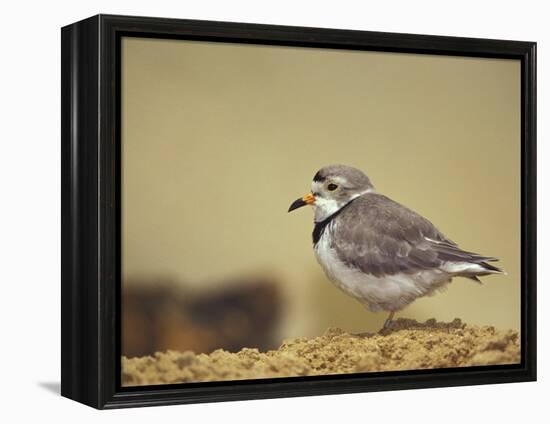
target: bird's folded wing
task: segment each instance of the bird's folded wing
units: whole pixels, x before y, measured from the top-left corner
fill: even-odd
[[[431,222],[409,209],[380,194],[373,194],[356,199],[360,202],[352,208],[347,208],[341,215],[332,235],[332,245],[341,261],[364,272],[378,277],[400,273],[412,273],[420,271],[440,268],[446,262],[468,262],[479,263],[495,259],[462,250],[453,242],[442,234]]]

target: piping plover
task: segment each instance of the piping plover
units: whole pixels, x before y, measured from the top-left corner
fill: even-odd
[[[320,169],[314,176],[310,193],[294,201],[289,208],[289,212],[306,205],[312,205],[314,213],[313,245],[316,258],[328,277],[336,286],[374,312],[383,310],[391,312],[383,327],[389,327],[395,313],[420,297],[428,295],[448,284],[453,277],[462,276],[480,283],[479,276],[504,272],[489,263],[498,259],[462,250],[425,218],[385,196],[376,192],[368,177],[360,170],[345,165],[332,165]]]

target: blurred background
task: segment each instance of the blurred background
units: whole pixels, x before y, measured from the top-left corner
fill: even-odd
[[[456,278],[446,291],[415,302],[396,317],[448,320],[458,317],[471,324],[520,329],[520,63],[513,60],[453,57],[128,38],[122,40],[122,188],[123,354],[129,357],[169,349],[209,352],[221,347],[235,352],[243,347],[276,348],[284,338],[320,335],[331,325],[352,332],[378,331],[387,313],[373,314],[331,285],[314,259],[311,242],[312,214],[306,207],[289,215],[286,211],[293,200],[309,191],[312,176],[322,166],[339,162],[357,167],[369,175],[377,190],[423,215],[463,248],[499,258],[508,275],[484,277],[482,285]]]

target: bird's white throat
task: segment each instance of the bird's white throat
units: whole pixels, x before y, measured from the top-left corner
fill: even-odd
[[[319,222],[323,221],[338,211],[352,201],[358,197],[363,195],[374,191],[373,189],[369,189],[362,192],[356,194],[350,198],[343,201],[339,201],[335,199],[329,199],[322,197],[318,196],[312,206],[314,211],[314,221]]]

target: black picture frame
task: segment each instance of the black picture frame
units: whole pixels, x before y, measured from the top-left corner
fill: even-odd
[[[536,43],[528,42],[402,34],[220,22],[104,15],[98,15],[62,28],[61,144],[62,148],[62,283],[62,356],[61,395],[99,409],[127,407],[374,391],[531,381],[536,380]],[[244,43],[443,55],[519,59],[521,63],[521,364],[514,365],[309,377],[122,388],[120,380],[121,275],[120,208],[120,40],[125,36]]]

